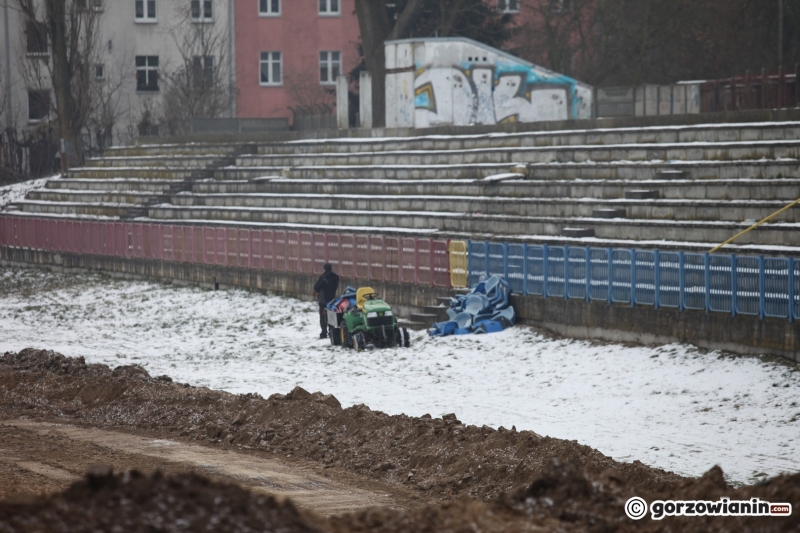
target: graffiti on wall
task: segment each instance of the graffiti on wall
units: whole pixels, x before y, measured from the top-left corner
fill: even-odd
[[[425,67],[418,64],[415,75],[415,126],[422,127],[443,124],[463,125],[562,120],[591,116],[591,89],[581,86],[574,80],[568,77],[541,73],[526,65],[498,61],[494,63],[465,63],[450,67]]]

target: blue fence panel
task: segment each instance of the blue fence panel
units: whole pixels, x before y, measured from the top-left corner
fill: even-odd
[[[494,275],[502,277],[505,275],[505,266],[507,262],[506,251],[506,245],[501,243],[494,243],[490,242],[488,246],[488,266],[487,277]]]
[[[612,288],[612,301],[622,303],[631,303],[631,279],[632,260],[633,250],[612,250],[611,272]]]
[[[472,288],[476,286],[481,275],[486,275],[487,249],[486,243],[482,241],[469,241],[468,246],[468,285]]]
[[[659,254],[659,295],[658,302],[660,307],[680,308],[681,296],[681,254],[676,252],[663,252]]]
[[[549,247],[547,261],[547,295],[555,297],[564,297],[565,293],[565,249],[561,247]]]
[[[736,314],[760,315],[760,296],[759,267],[760,263],[758,257],[736,257]]]
[[[709,285],[710,289],[709,304],[709,309],[712,311],[729,313],[733,311],[733,256],[711,255],[709,258]]]
[[[544,273],[545,269],[544,258],[544,253],[545,247],[541,246],[527,245],[527,277],[525,281],[525,293],[535,295],[544,295]]]
[[[567,259],[567,267],[569,291],[568,296],[572,299],[586,299],[586,285],[587,275],[586,248],[568,248]]]
[[[507,274],[506,278],[510,285],[513,292],[519,294],[524,294],[524,287],[525,283],[524,276],[524,250],[525,246],[521,244],[509,244],[507,247]]]
[[[650,251],[637,251],[635,253],[635,300],[636,304],[652,305],[655,306],[656,302],[656,252]]]
[[[590,296],[591,300],[599,300],[608,301],[609,297],[609,281],[610,277],[609,264],[609,249],[590,249],[590,267],[589,271],[590,279]]]
[[[800,261],[794,260],[792,265],[793,275],[793,295],[792,293],[793,299],[793,318],[797,318],[800,317]]]
[[[684,296],[683,307],[687,309],[706,310],[706,295],[705,254],[684,254]]]
[[[763,262],[764,264],[764,307],[763,311],[765,316],[780,318],[789,318],[789,262],[787,259],[769,258],[765,258]]]

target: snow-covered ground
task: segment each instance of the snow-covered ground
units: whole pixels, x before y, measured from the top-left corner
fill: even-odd
[[[490,336],[436,338],[415,333],[412,349],[392,349],[361,353],[335,348],[318,339],[318,319],[314,303],[238,290],[222,291],[117,280],[98,275],[53,273],[29,268],[0,268],[0,351],[16,351],[26,347],[46,348],[113,366],[138,362],[153,375],[168,374],[177,380],[238,393],[257,392],[265,397],[274,392],[286,392],[296,385],[333,394],[346,406],[362,402],[377,410],[414,415],[456,413],[464,423],[530,429],[544,435],[576,440],[622,461],[640,461],[687,475],[698,475],[719,463],[733,482],[750,482],[767,475],[800,470],[800,373],[794,365],[755,358],[705,354],[683,344],[649,348],[548,339],[522,326]]]
[[[31,190],[37,189],[43,187],[48,180],[54,179],[58,179],[60,175],[53,176],[21,182],[16,184],[0,187],[0,209],[1,209],[8,204],[22,200]]]

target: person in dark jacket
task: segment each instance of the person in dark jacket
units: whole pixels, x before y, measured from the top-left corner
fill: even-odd
[[[335,298],[339,282],[339,276],[332,271],[332,266],[329,262],[323,265],[324,272],[319,278],[314,287],[315,295],[318,301],[319,307],[321,334],[320,332],[320,339],[324,339],[328,337],[327,324],[326,304]]]

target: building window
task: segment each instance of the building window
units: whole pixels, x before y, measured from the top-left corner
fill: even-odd
[[[281,10],[280,0],[259,0],[259,14],[262,16],[280,16]]]
[[[205,22],[213,20],[213,4],[212,0],[192,0],[191,5],[191,17],[194,22]]]
[[[45,24],[37,21],[28,21],[26,24],[26,42],[27,54],[32,55],[48,55],[48,45],[47,30]]]
[[[282,61],[281,52],[261,52],[260,57],[260,85],[282,85]]]
[[[95,78],[99,80],[105,79],[105,71],[104,64],[96,64],[95,67]]]
[[[102,11],[103,7],[102,0],[75,0],[76,9],[85,11],[89,8],[86,6],[91,6],[94,11]]]
[[[337,51],[322,51],[320,54],[320,84],[331,84],[335,83],[341,69],[341,53]]]
[[[47,118],[50,111],[50,90],[28,90],[28,113],[30,121],[39,121]]]
[[[212,86],[214,81],[214,58],[211,56],[194,56],[192,64],[191,82],[195,88],[208,88]]]
[[[340,11],[339,0],[319,0],[319,15],[339,15]]]
[[[156,0],[135,0],[135,22],[156,22]]]
[[[498,8],[501,12],[506,13],[519,13],[519,0],[498,0]]]
[[[158,56],[135,56],[137,91],[158,91],[158,70],[159,60]]]

